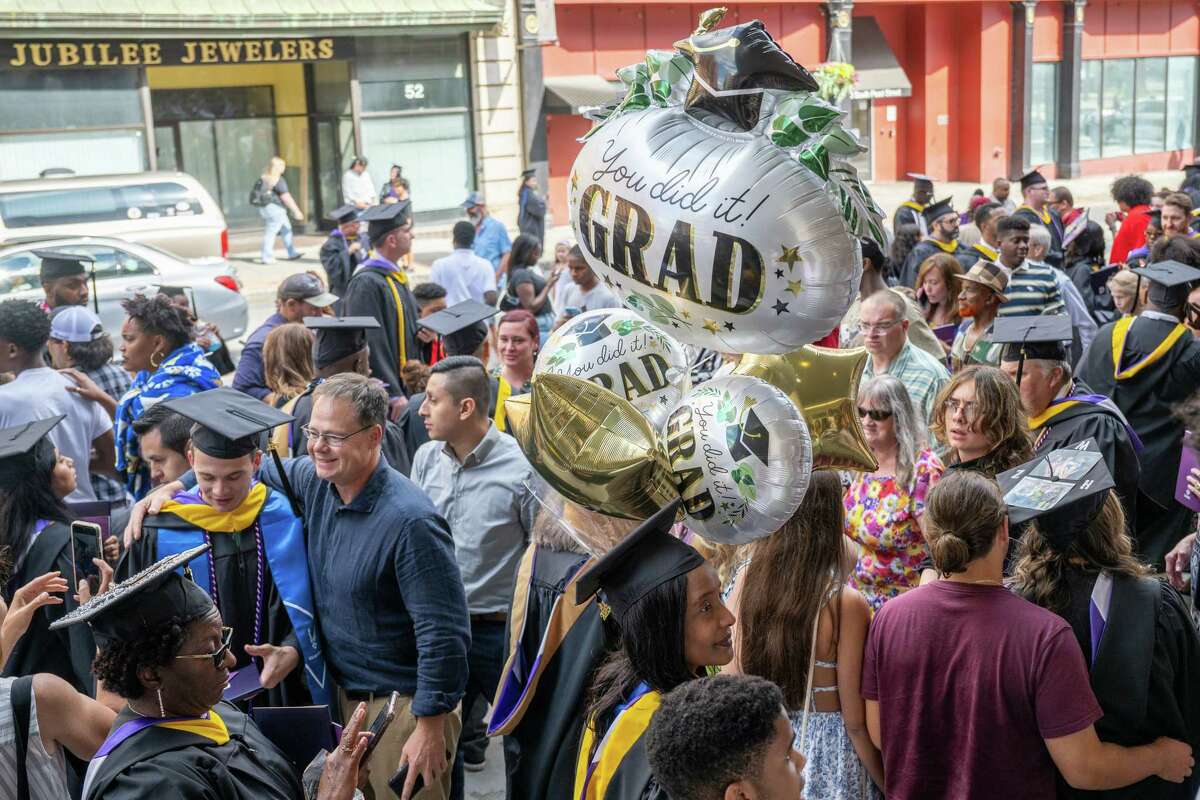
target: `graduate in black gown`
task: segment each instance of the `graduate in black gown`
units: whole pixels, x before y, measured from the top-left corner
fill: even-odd
[[[1174,491],[1181,454],[1183,427],[1172,410],[1200,387],[1200,348],[1183,322],[1189,289],[1200,280],[1200,270],[1175,261],[1161,261],[1132,271],[1151,282],[1148,305],[1138,316],[1122,318],[1101,328],[1081,362],[1079,377],[1095,391],[1113,399],[1143,443],[1135,535],[1139,553],[1150,564],[1161,565],[1167,552],[1187,533],[1192,512],[1175,500]]]
[[[96,674],[106,687],[128,701],[114,722],[111,732],[90,763],[82,792],[86,800],[164,798],[243,800],[298,800],[304,796],[296,768],[244,713],[221,699],[234,663],[230,647],[233,635],[206,592],[176,570],[194,559],[206,558],[207,544],[167,558],[100,595],[56,622],[55,626],[91,627],[99,648],[95,663]],[[316,798],[334,798],[354,785],[365,744],[358,732],[363,716],[360,707],[341,742],[324,761]]]
[[[303,522],[286,493],[275,492],[255,479],[261,460],[261,432],[290,421],[290,417],[236,390],[221,388],[163,403],[173,411],[195,421],[188,458],[199,484],[193,491],[181,491],[143,522],[141,536],[125,551],[118,573],[122,576],[133,574],[165,557],[208,543],[208,556],[192,566],[198,583],[208,591],[224,618],[235,631],[232,650],[238,669],[247,668],[252,659],[262,674],[262,685],[271,691],[257,704],[284,705],[326,704],[333,691],[327,675],[317,629],[305,551]]]
[[[1066,343],[1070,341],[1072,326],[1068,314],[1002,318],[996,323],[993,341],[1004,343],[1001,368],[1018,384],[1037,456],[1091,439],[1095,440],[1116,483],[1116,490],[1131,526],[1136,516],[1138,486],[1141,470],[1138,452],[1142,444],[1121,411],[1109,397],[1096,394],[1081,380],[1073,379]]]
[[[342,309],[343,315],[373,317],[382,327],[367,332],[371,374],[385,383],[390,398],[394,401],[407,395],[400,373],[403,366],[409,359],[419,359],[421,350],[416,335],[419,312],[408,283],[408,276],[398,264],[411,249],[412,233],[411,203],[407,200],[396,203],[371,207],[361,218],[369,223],[368,235],[373,247],[372,256],[361,264],[350,280]]]
[[[1044,258],[1045,262],[1057,268],[1063,268],[1064,251],[1063,246],[1064,226],[1056,211],[1050,208],[1048,204],[1050,193],[1046,180],[1036,168],[1019,178],[1024,201],[1012,215],[1024,219],[1031,225],[1037,224],[1047,228],[1051,237],[1051,245]]]
[[[899,231],[902,226],[914,226],[918,228],[923,236],[928,232],[922,213],[933,198],[934,190],[933,180],[928,176],[914,173],[907,173],[907,177],[913,180],[913,190],[911,198],[901,203],[893,216],[893,231]]]
[[[70,527],[72,517],[61,499],[75,489],[75,472],[70,460],[59,456],[47,435],[64,417],[60,415],[0,430],[0,585],[5,603],[11,604],[16,590],[47,572],[58,571],[70,585],[74,578]],[[90,665],[95,652],[95,642],[87,629],[50,630],[50,624],[75,608],[74,585],[59,604],[48,604],[35,611],[27,631],[17,642],[3,667],[4,678],[51,672],[85,695],[94,695]]]
[[[1165,735],[1200,749],[1200,641],[1183,600],[1175,589],[1151,576],[1149,569],[1134,559],[1121,505],[1114,492],[1104,460],[1070,482],[1074,487],[1049,511],[1042,513],[1010,504],[1010,517],[1036,516],[1033,528],[1025,534],[1015,572],[1015,590],[1027,599],[1060,615],[1071,625],[1088,666],[1091,686],[1105,715],[1094,725],[1100,740],[1127,746],[1146,745]],[[1198,777],[1194,774],[1178,785],[1154,776],[1120,789],[1094,793],[1073,789],[1060,780],[1058,797],[1096,797],[1147,800],[1193,800]],[[1078,446],[1054,454],[1065,459],[1077,458]],[[1016,482],[1000,478],[1002,490],[1009,491]],[[1039,470],[1035,462],[1025,472]]]
[[[339,226],[333,230],[319,251],[319,257],[326,274],[330,292],[340,297],[344,297],[351,278],[356,268],[366,257],[366,244],[360,240],[359,231],[358,208],[351,204],[337,208],[328,217]]]
[[[275,429],[272,434],[272,442],[278,452],[294,457],[307,456],[307,437],[304,431],[311,417],[313,391],[328,378],[341,373],[354,373],[370,378],[369,351],[366,338],[367,332],[380,328],[378,321],[370,317],[321,317],[304,317],[304,324],[315,332],[316,340],[313,350],[315,377],[301,394],[286,403],[281,410],[293,417],[290,422]],[[388,419],[382,443],[382,452],[391,467],[407,476],[411,469],[411,457],[398,424]]]
[[[568,502],[537,478],[534,492],[541,505],[526,552],[521,563],[510,616],[509,653],[496,694],[488,736],[504,735],[517,745],[509,759],[507,796],[527,800],[549,800],[571,797],[582,728],[579,724],[591,676],[606,652],[605,630],[594,595],[578,603],[574,590],[582,574],[595,563],[581,542],[602,540],[619,541],[635,523],[592,513]]]
[[[667,796],[652,776],[645,749],[645,733],[664,693],[687,681],[704,674],[708,667],[725,665],[732,660],[732,626],[735,620],[720,599],[720,584],[715,571],[694,548],[669,534],[681,502],[677,500],[653,515],[585,572],[576,585],[576,603],[601,591],[601,616],[613,619],[620,632],[619,647],[604,660],[591,681],[571,796],[580,800],[664,800]]]
[[[958,242],[959,226],[959,215],[953,208],[950,197],[927,206],[922,214],[928,228],[928,235],[915,245],[908,255],[901,267],[899,282],[901,286],[914,288],[921,264],[930,257],[938,253],[947,253],[954,256],[966,273],[980,257],[980,252],[963,246]]]

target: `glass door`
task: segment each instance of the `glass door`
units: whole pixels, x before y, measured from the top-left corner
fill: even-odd
[[[868,181],[872,179],[872,101],[868,99],[855,99],[850,102],[850,128],[858,136],[860,144],[865,147],[866,151],[858,154],[849,159],[849,163],[856,168],[858,178],[863,181]]]

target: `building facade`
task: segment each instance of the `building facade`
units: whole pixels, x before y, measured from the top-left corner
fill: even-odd
[[[1170,169],[1192,161],[1197,147],[1197,57],[1200,53],[1200,16],[1196,3],[1159,0],[1026,0],[1022,2],[947,0],[731,3],[725,23],[758,19],[797,61],[809,67],[831,59],[854,63],[859,80],[849,104],[851,121],[869,150],[857,161],[861,173],[875,181],[902,180],[906,172],[926,173],[935,179],[988,183],[997,176],[1016,176],[1037,165],[1051,178]],[[667,49],[695,27],[698,14],[708,6],[650,0],[641,3],[556,0],[557,44],[542,49],[551,206],[557,223],[566,221],[566,181],[578,146],[574,140],[590,127],[577,111],[601,102],[614,91],[616,69],[641,59],[647,49]]]
[[[0,0],[0,180],[38,177],[45,169],[66,168],[80,175],[178,169],[196,176],[219,202],[232,228],[258,224],[257,210],[249,204],[249,190],[272,156],[285,158],[289,185],[309,220],[320,221],[341,202],[339,179],[356,153],[367,156],[373,182],[382,187],[394,163],[410,183],[418,221],[457,217],[466,192],[477,188],[496,197],[502,217],[514,213],[517,180],[524,163],[511,2],[503,0],[367,0],[331,9],[317,0],[262,5],[248,0],[197,0],[189,4],[166,4],[166,13],[109,11],[91,0],[63,0],[51,12],[30,0]]]

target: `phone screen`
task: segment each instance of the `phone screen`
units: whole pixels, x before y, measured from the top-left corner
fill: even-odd
[[[82,580],[88,580],[93,593],[99,589],[99,569],[93,562],[93,558],[103,558],[103,531],[99,524],[77,520],[70,524],[73,574],[72,591],[76,590]]]

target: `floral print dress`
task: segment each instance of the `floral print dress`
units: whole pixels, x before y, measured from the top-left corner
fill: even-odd
[[[846,535],[859,546],[860,555],[848,581],[849,585],[862,593],[874,613],[888,600],[919,584],[920,578],[919,566],[929,553],[917,518],[924,512],[925,500],[930,487],[941,477],[945,467],[932,450],[924,450],[917,457],[910,485],[901,487],[893,476],[861,474],[852,479],[844,494],[844,505],[846,512]]]

